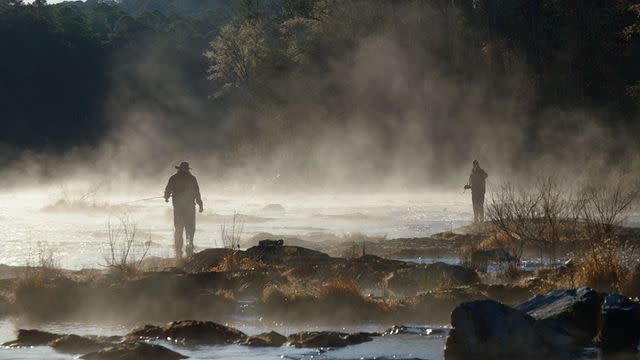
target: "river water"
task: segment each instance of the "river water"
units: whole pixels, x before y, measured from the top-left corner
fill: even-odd
[[[226,195],[204,193],[205,211],[197,216],[196,249],[221,246],[221,225],[231,226],[233,214],[238,212],[238,223],[242,223],[242,239],[247,240],[259,233],[329,239],[356,233],[370,236],[391,238],[406,237],[420,237],[466,225],[472,217],[469,194],[429,194],[425,193],[368,195],[344,195],[334,194],[307,196],[293,195]],[[172,256],[173,230],[171,206],[160,199],[127,203],[134,200],[154,196],[158,193],[140,193],[135,196],[95,196],[79,202],[69,195],[70,201],[79,203],[71,206],[55,206],[61,198],[57,189],[17,192],[0,195],[0,262],[9,265],[21,265],[38,262],[38,253],[44,247],[54,252],[61,267],[72,269],[95,268],[104,263],[104,247],[107,242],[108,224],[117,229],[120,218],[125,217],[137,226],[137,237],[152,244],[149,256]],[[270,211],[269,204],[279,204],[285,211]],[[244,246],[253,245],[245,241]]]
[[[242,236],[245,246],[251,245],[247,240],[259,233],[265,233],[312,238],[336,238],[356,233],[374,237],[420,237],[465,225],[472,216],[469,204],[469,194],[429,194],[425,193],[370,195],[351,195],[329,194],[309,196],[291,195],[239,195],[207,194],[203,194],[206,211],[197,218],[196,249],[221,246],[220,227],[225,223],[229,228],[234,213],[242,214]],[[150,256],[171,256],[173,251],[171,207],[161,199],[131,202],[135,200],[157,196],[157,193],[138,193],[132,196],[96,195],[80,201],[80,196],[66,194],[62,196],[57,188],[0,194],[0,263],[11,265],[37,264],[40,251],[52,252],[59,266],[71,269],[96,268],[103,264],[109,223],[116,228],[120,218],[125,217],[137,226],[137,235],[141,240],[151,241]],[[240,346],[181,348],[166,343],[162,344],[194,359],[355,359],[376,357],[438,359],[443,357],[444,337],[411,334],[376,338],[373,342],[322,352],[312,349],[298,349],[290,347],[271,349],[256,349]],[[0,342],[13,339],[18,328],[36,328],[53,332],[101,335],[115,335],[127,333],[127,326],[116,324],[91,324],[69,323],[43,324],[23,324],[14,320],[0,320]],[[348,328],[318,328],[312,324],[289,326],[282,324],[249,324],[242,321],[230,325],[250,334],[274,330],[286,335],[303,330],[384,331],[384,326],[365,324]],[[71,359],[75,357],[57,353],[47,346],[23,349],[0,349],[0,359]],[[61,198],[74,205],[60,205]]]
[[[221,224],[229,226],[234,213],[243,214],[242,236],[245,246],[251,246],[247,240],[260,233],[305,237],[309,239],[334,238],[356,233],[374,237],[420,237],[466,225],[472,217],[469,193],[407,193],[352,195],[337,194],[299,195],[216,194],[203,192],[206,211],[198,216],[195,250],[221,246]],[[172,228],[171,207],[161,199],[131,202],[135,200],[157,196],[157,192],[142,192],[127,196],[97,194],[85,199],[66,194],[62,196],[56,188],[0,194],[0,263],[11,265],[37,264],[40,252],[50,251],[59,266],[70,269],[97,268],[104,264],[105,245],[108,238],[108,223],[115,227],[123,216],[136,225],[138,238],[152,243],[148,256],[172,257]],[[375,338],[372,342],[324,352],[286,347],[271,349],[255,349],[239,346],[180,348],[170,344],[162,344],[194,359],[327,359],[398,358],[443,359],[444,336],[408,334]],[[37,328],[54,332],[101,335],[117,335],[126,333],[128,327],[120,324],[81,324],[77,323],[25,324],[9,319],[0,320],[0,342],[13,339],[18,328]],[[384,326],[363,324],[346,329],[280,324],[251,324],[241,321],[230,325],[250,334],[274,330],[286,335],[304,330],[383,331]],[[71,359],[75,357],[57,353],[46,346],[26,349],[0,349],[0,359]],[[75,205],[55,206],[62,198]],[[416,324],[425,329],[430,327],[425,324]],[[640,223],[636,214],[632,221]],[[457,259],[446,259],[454,264]]]

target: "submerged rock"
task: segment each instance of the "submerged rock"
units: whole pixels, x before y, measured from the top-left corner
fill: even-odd
[[[544,347],[538,337],[534,328],[535,319],[524,313],[500,303],[490,300],[482,300],[461,304],[451,313],[451,323],[453,327],[446,342],[445,353],[446,359],[506,359],[510,358],[527,359],[537,358]]]
[[[80,357],[80,359],[91,360],[140,360],[144,359],[163,360],[175,360],[188,358],[185,356],[159,345],[137,342],[124,342],[104,349],[86,354]]]
[[[196,344],[217,345],[238,343],[245,340],[247,336],[239,330],[223,325],[208,321],[184,320],[186,321],[175,321],[162,326],[146,325],[136,328],[129,332],[125,337],[130,340],[147,339],[156,339],[154,338],[169,339],[172,341]]]
[[[15,347],[40,346],[48,345],[47,344],[53,341],[64,336],[63,334],[58,334],[32,329],[20,329],[18,332],[17,339],[12,341],[6,342],[2,346]]]
[[[640,318],[640,308],[639,304],[626,297],[616,294],[606,296],[601,312],[602,318],[602,325],[598,335],[598,341],[603,352],[611,353],[614,352],[635,352],[639,344],[640,336],[640,327],[638,326]]]
[[[284,336],[274,331],[270,331],[272,332],[258,334],[258,335],[249,336],[243,344],[248,346],[255,347],[279,347],[283,345],[287,342],[287,338]]]
[[[72,354],[84,354],[102,349],[110,346],[114,343],[120,340],[120,337],[92,337],[75,335],[71,334],[72,335],[65,335],[54,340],[48,343],[49,346],[60,352]]]
[[[284,213],[285,211],[285,207],[280,204],[267,204],[269,205],[264,206],[262,210],[267,212],[271,212]]]
[[[336,348],[363,343],[372,340],[372,334],[368,333],[355,333],[351,334],[338,332],[326,331],[319,332],[301,332],[293,334],[288,337],[288,341],[291,346],[306,348]]]

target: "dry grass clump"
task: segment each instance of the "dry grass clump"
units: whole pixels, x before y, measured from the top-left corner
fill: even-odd
[[[316,287],[304,287],[300,285],[290,284],[283,286],[271,286],[264,288],[262,296],[262,304],[269,307],[271,316],[276,318],[287,317],[291,318],[318,319],[337,321],[350,321],[356,319],[380,319],[380,315],[389,314],[407,306],[399,301],[382,301],[363,296],[356,281],[352,279],[334,278]]]
[[[633,248],[619,242],[619,230],[633,204],[637,200],[639,193],[637,185],[631,185],[621,178],[606,186],[597,187],[593,186],[585,188],[580,197],[580,218],[583,224],[586,242],[586,250],[577,265],[576,272],[576,282],[580,285],[589,286],[597,290],[609,292],[621,292],[625,291],[629,281],[630,270],[636,266],[638,259]]]
[[[55,248],[51,247],[45,242],[37,242],[37,248],[31,254],[32,260],[28,261],[25,271],[13,281],[12,288],[14,294],[21,294],[36,289],[43,289],[51,286],[48,284],[50,279],[61,275],[62,271],[59,266],[59,256]]]
[[[68,275],[69,278],[79,283],[86,284],[91,284],[96,282],[103,277],[103,272],[99,270],[95,269],[83,269],[78,272],[74,273]]]
[[[265,263],[261,261],[246,257],[239,256],[238,252],[233,250],[229,250],[222,258],[218,264],[210,269],[210,271],[215,272],[222,272],[244,270],[252,270],[263,269],[267,267]]]
[[[264,288],[261,299],[264,304],[275,305],[294,302],[298,302],[302,300],[309,301],[317,297],[317,293],[312,290],[303,288],[299,285],[291,284],[286,285],[271,285]]]
[[[213,292],[212,294],[225,299],[228,300],[235,300],[235,296],[231,290],[227,289],[222,289],[222,288]]]
[[[320,299],[336,299],[338,298],[343,300],[352,299],[362,299],[362,295],[359,287],[356,281],[352,279],[347,279],[331,278],[321,286],[319,290],[319,295],[318,295]]]
[[[609,239],[602,242],[589,251],[585,255],[576,265],[575,281],[577,285],[588,286],[596,290],[606,292],[623,292],[629,278],[629,269],[622,263],[620,255],[620,246],[618,241]]]
[[[13,293],[15,297],[20,297],[21,294],[27,293],[35,289],[42,289],[50,287],[48,283],[46,275],[41,271],[32,268],[28,268],[22,275],[18,277],[13,281],[12,286]]]

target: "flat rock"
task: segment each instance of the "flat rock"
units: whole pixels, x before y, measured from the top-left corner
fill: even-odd
[[[319,332],[301,332],[293,334],[288,337],[288,341],[291,346],[303,348],[336,348],[363,343],[372,340],[372,334],[368,333],[355,333],[351,334],[339,332],[325,331]]]
[[[185,320],[168,323],[162,326],[146,325],[136,328],[131,331],[125,336],[127,340],[150,339],[168,339],[172,341],[193,344],[217,345],[238,343],[244,341],[247,337],[245,334],[238,330],[227,326],[208,321]]]
[[[57,339],[64,336],[63,334],[58,334],[32,329],[20,329],[18,332],[17,339],[15,340],[4,343],[3,346],[14,347],[41,346],[47,345],[48,343]]]
[[[188,358],[185,356],[159,345],[137,342],[124,342],[104,349],[86,354],[80,357],[80,359],[91,360],[145,360],[149,359],[158,360],[175,360]]]
[[[258,334],[258,335],[249,336],[243,344],[248,346],[255,347],[279,347],[283,345],[287,342],[287,338],[284,336],[274,331],[270,331],[272,332]]]
[[[602,296],[595,291],[589,288],[581,288],[577,289],[563,289],[555,290],[543,295],[538,295],[531,298],[515,308],[526,313],[538,320],[543,320],[549,326],[557,329],[574,337],[579,337],[582,339],[576,339],[588,344],[596,334],[598,329],[599,316],[602,300]]]

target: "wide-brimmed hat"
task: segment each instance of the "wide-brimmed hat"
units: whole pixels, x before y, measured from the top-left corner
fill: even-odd
[[[175,166],[176,169],[181,170],[189,170],[191,169],[188,162],[180,162],[182,163],[178,166]]]

